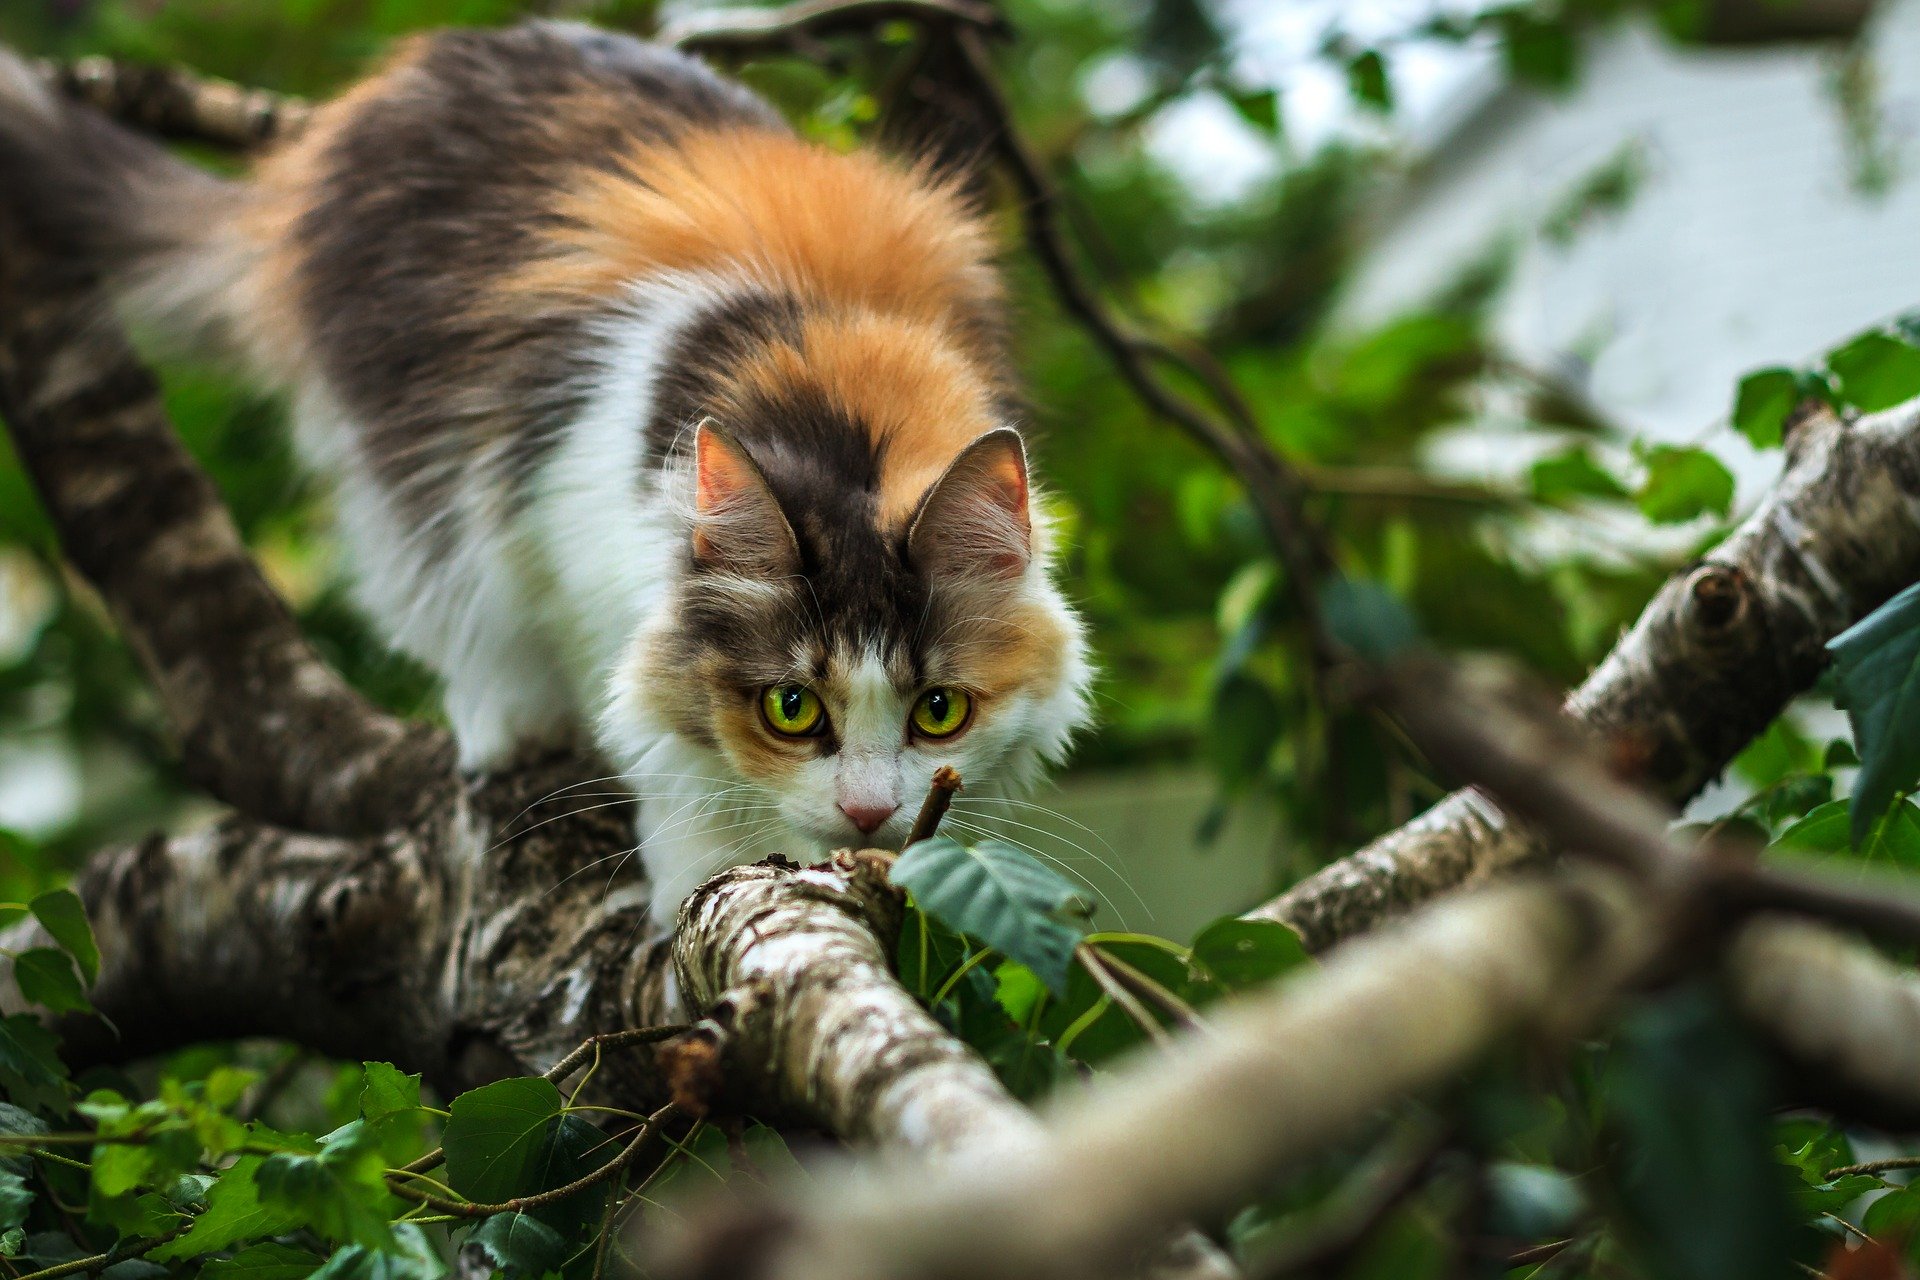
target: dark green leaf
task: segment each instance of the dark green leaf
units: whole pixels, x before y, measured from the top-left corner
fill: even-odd
[[[1561,89],[1571,84],[1577,69],[1577,48],[1569,21],[1565,18],[1538,14],[1528,8],[1514,7],[1493,14],[1502,37],[1502,45],[1508,70],[1514,77],[1546,88]]]
[[[1068,966],[1080,931],[1059,918],[1066,910],[1085,910],[1080,889],[1027,852],[998,840],[985,840],[971,847],[941,835],[909,847],[890,872],[894,882],[909,890],[922,910],[1031,968],[1057,994],[1065,991]]]
[[[28,1085],[56,1086],[66,1077],[66,1069],[59,1059],[57,1038],[30,1013],[0,1018],[0,1068],[17,1076]]]
[[[19,953],[14,959],[14,977],[22,996],[30,1003],[56,1013],[79,1013],[91,1010],[80,979],[67,952],[50,948],[33,948]]]
[[[89,986],[97,979],[100,958],[96,942],[80,899],[71,890],[59,889],[39,895],[29,905],[35,917],[62,948],[73,957]]]
[[[264,1242],[247,1247],[230,1257],[210,1260],[200,1269],[201,1280],[303,1280],[321,1265],[321,1259],[310,1251],[274,1242]]]
[[[24,1178],[18,1174],[10,1171],[0,1171],[0,1229],[9,1228],[23,1224],[34,1197]]]
[[[298,1216],[298,1220],[330,1240],[381,1249],[391,1247],[393,1237],[388,1225],[393,1199],[384,1179],[385,1164],[373,1133],[359,1120],[327,1136],[317,1154],[280,1153],[267,1158],[253,1174],[262,1204],[281,1207]]]
[[[1064,1052],[1079,1061],[1097,1065],[1143,1043],[1147,1033],[1131,1015],[1111,1002],[1083,964],[1073,965],[1065,994],[1044,1010],[1040,1029]],[[1131,966],[1153,983],[1179,997],[1187,992],[1190,972],[1177,954],[1154,944],[1128,940],[1100,942],[1101,954]],[[1141,998],[1139,1003],[1163,1025],[1171,1021],[1151,999]]]
[[[1275,695],[1262,681],[1241,671],[1227,676],[1216,688],[1206,727],[1208,752],[1216,772],[1229,787],[1243,786],[1262,775],[1286,721]]]
[[[1911,788],[1920,776],[1920,583],[1907,588],[1827,644],[1834,660],[1835,703],[1847,711],[1861,763],[1853,794],[1852,838],[1858,845],[1898,793]]]
[[[523,1214],[498,1214],[487,1219],[467,1237],[464,1247],[481,1251],[495,1267],[512,1276],[539,1276],[549,1271],[558,1270],[567,1257],[569,1249],[568,1241],[551,1227],[536,1218]]]
[[[1226,992],[1235,992],[1267,983],[1310,961],[1297,934],[1291,928],[1275,922],[1245,920],[1229,917],[1207,926],[1194,939],[1189,962],[1198,973]]]
[[[1911,1185],[1895,1190],[1875,1200],[1862,1215],[1861,1225],[1874,1239],[1902,1246],[1903,1254],[1909,1262],[1920,1262],[1920,1185]]]
[[[1732,419],[1734,427],[1758,449],[1777,448],[1782,442],[1786,419],[1802,397],[1800,379],[1793,370],[1775,367],[1757,371],[1746,376],[1738,385]]]
[[[176,1261],[202,1254],[224,1250],[243,1241],[281,1234],[300,1224],[301,1215],[285,1207],[261,1202],[255,1177],[265,1158],[248,1154],[226,1168],[206,1192],[207,1209],[195,1219],[190,1229],[183,1235],[163,1245],[147,1255],[161,1261]]]
[[[413,1223],[396,1223],[392,1232],[397,1247],[376,1249],[361,1245],[353,1245],[336,1251],[319,1270],[313,1273],[314,1280],[438,1280],[447,1273],[447,1266],[423,1230]]]
[[[1873,412],[1888,408],[1920,395],[1920,350],[1893,336],[1882,332],[1869,332],[1828,353],[1825,363],[1837,382],[1838,392],[1845,402],[1863,411]]]
[[[1380,584],[1361,579],[1338,577],[1329,582],[1322,592],[1321,603],[1324,625],[1332,638],[1363,657],[1373,660],[1387,660],[1419,644],[1421,637],[1420,623],[1404,601]]]
[[[563,1099],[553,1083],[537,1076],[497,1081],[454,1098],[442,1139],[449,1186],[476,1203],[497,1203],[540,1190],[536,1175],[551,1122],[562,1112]]]
[[[1656,1280],[1782,1280],[1793,1276],[1791,1223],[1795,1221],[1787,1195],[1791,1175],[1774,1160],[1768,1125],[1771,1094],[1764,1054],[1707,986],[1680,987],[1640,1007],[1624,1022],[1606,1067],[1603,1091],[1608,1117],[1620,1136],[1621,1152],[1608,1169],[1641,1263]]]
[[[1279,100],[1276,91],[1266,90],[1255,92],[1235,92],[1228,95],[1230,101],[1236,110],[1250,125],[1267,134],[1278,134],[1280,127]]]
[[[1586,448],[1576,448],[1540,459],[1529,470],[1529,485],[1533,496],[1542,502],[1559,504],[1575,498],[1622,499],[1628,496],[1626,488],[1609,472],[1600,466]]]
[[[1384,59],[1377,50],[1367,50],[1350,59],[1346,67],[1349,90],[1355,100],[1378,111],[1385,112],[1392,110],[1392,89]]]

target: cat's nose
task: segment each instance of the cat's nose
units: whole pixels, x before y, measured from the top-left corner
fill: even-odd
[[[843,803],[839,806],[845,815],[863,834],[871,834],[898,810],[897,804],[877,804]]]

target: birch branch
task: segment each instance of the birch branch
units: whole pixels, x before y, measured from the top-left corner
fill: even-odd
[[[1356,1129],[1387,1101],[1451,1079],[1501,1038],[1526,1028],[1563,1030],[1636,967],[1649,944],[1616,894],[1533,880],[1494,887],[1438,905],[1398,928],[1356,942],[1297,979],[1213,1011],[1205,1034],[1186,1037],[1167,1052],[1139,1055],[1047,1112],[1041,1141],[991,1159],[962,1154],[937,1169],[893,1160],[824,1176],[752,1218],[733,1214],[646,1260],[651,1274],[683,1280],[949,1280],[987,1275],[1004,1280],[1109,1276],[1123,1271],[1142,1248],[1179,1221],[1223,1215],[1293,1163]]]
[[[1847,424],[1824,412],[1804,419],[1788,435],[1786,469],[1767,499],[1724,543],[1668,582],[1602,663],[1567,701],[1567,712],[1606,738],[1612,758],[1627,774],[1676,804],[1692,796],[1814,680],[1825,663],[1824,643],[1920,575],[1920,402]],[[1304,880],[1248,915],[1289,924],[1318,951],[1435,895],[1518,866],[1540,851],[1536,842],[1482,797],[1458,791],[1421,817]]]
[[[58,531],[65,554],[100,593],[149,674],[178,736],[187,773],[218,797],[262,818],[321,833],[356,834],[383,830],[445,795],[452,782],[451,752],[441,733],[378,712],[322,662],[249,556],[216,490],[175,436],[161,409],[156,384],[111,325],[102,323],[91,283],[35,249],[0,207],[0,409],[18,454]]]

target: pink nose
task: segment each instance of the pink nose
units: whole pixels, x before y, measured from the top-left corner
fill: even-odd
[[[884,805],[854,804],[842,803],[840,807],[845,816],[864,834],[871,834],[897,811],[898,806],[890,804]]]

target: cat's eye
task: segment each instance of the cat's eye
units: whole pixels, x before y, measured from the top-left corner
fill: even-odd
[[[796,737],[811,736],[824,728],[826,721],[824,708],[818,695],[804,685],[783,684],[766,687],[761,694],[761,708],[764,719],[773,731],[783,736]]]
[[[971,711],[971,698],[959,688],[937,687],[923,693],[912,710],[911,721],[914,729],[924,737],[941,738],[953,735],[966,725]]]

